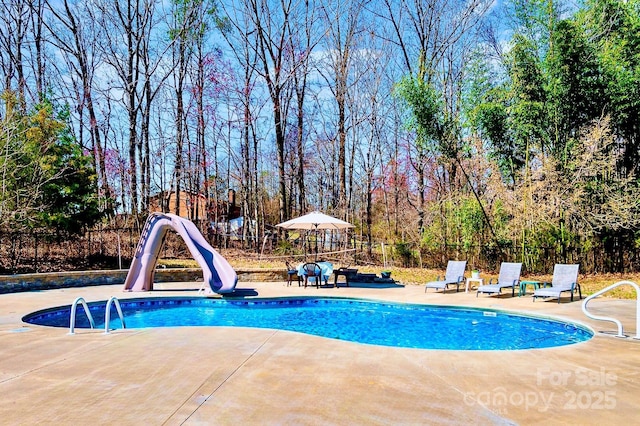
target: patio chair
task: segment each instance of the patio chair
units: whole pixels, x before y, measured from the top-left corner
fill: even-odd
[[[501,265],[499,275],[495,283],[493,283],[493,279],[490,280],[488,285],[482,285],[478,287],[476,297],[479,293],[496,294],[501,294],[501,290],[504,288],[512,288],[512,297],[515,296],[515,288],[519,285],[522,263],[518,263],[502,262]]]
[[[466,266],[467,261],[453,261],[449,260],[448,263],[444,278],[442,281],[438,275],[436,281],[426,283],[425,294],[428,288],[442,289],[444,293],[447,288],[449,284],[456,284],[456,292],[458,292],[460,284],[464,282],[464,277]]]
[[[317,287],[318,289],[322,279],[322,270],[320,266],[316,263],[305,263],[302,268],[304,277],[304,287],[306,288],[310,277],[314,278]]]
[[[298,273],[297,269],[292,266],[289,262],[285,262],[287,269],[287,286],[290,286],[295,276],[298,282],[298,285],[301,286],[301,278],[298,274]]]
[[[548,298],[549,297],[556,297],[560,303],[561,292],[570,292],[572,302],[574,293],[577,290],[579,294],[579,298],[582,298],[580,285],[577,283],[579,264],[555,264],[551,287],[541,287],[534,290],[533,301],[538,297]]]

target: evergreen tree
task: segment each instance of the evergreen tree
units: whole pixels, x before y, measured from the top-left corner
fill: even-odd
[[[0,124],[0,171],[1,175],[0,208],[1,226],[12,231],[26,231],[43,227],[54,228],[57,232],[73,234],[81,232],[83,228],[95,224],[103,215],[98,206],[95,170],[91,167],[91,158],[83,152],[71,135],[66,120],[69,113],[65,110],[55,112],[52,103],[45,99],[28,113],[23,113],[22,102],[11,92],[6,92],[3,96],[6,114]]]

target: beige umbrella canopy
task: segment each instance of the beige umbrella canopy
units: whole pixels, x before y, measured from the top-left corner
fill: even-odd
[[[277,226],[286,229],[316,230],[321,229],[345,229],[354,227],[354,225],[342,220],[322,213],[318,211],[314,211],[305,215],[287,221],[276,225]]]
[[[314,211],[305,215],[284,222],[276,225],[278,227],[289,230],[293,229],[300,230],[315,230],[317,235],[317,230],[322,229],[324,230],[329,229],[333,229],[340,230],[354,227],[354,225],[342,220],[325,214],[318,211]],[[317,236],[316,238],[316,258],[317,256]]]

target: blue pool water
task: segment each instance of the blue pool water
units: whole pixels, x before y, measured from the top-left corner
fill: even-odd
[[[148,298],[120,300],[127,328],[194,326],[226,326],[280,329],[338,339],[376,345],[428,349],[481,350],[511,350],[552,347],[573,344],[590,339],[594,334],[586,328],[572,323],[545,318],[527,316],[501,311],[467,308],[379,302],[362,299],[336,298],[290,298],[241,300],[197,298]],[[69,328],[70,305],[36,312],[23,317],[23,321],[33,324]],[[106,301],[89,304],[97,328],[104,328],[104,312]],[[84,310],[79,305],[76,315],[76,328],[89,327]],[[111,309],[111,328],[122,328],[115,309]]]

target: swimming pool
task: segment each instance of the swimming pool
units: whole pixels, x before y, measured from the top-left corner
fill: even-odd
[[[223,326],[279,329],[368,344],[425,349],[480,350],[514,350],[561,346],[582,342],[594,336],[585,326],[549,318],[529,316],[498,310],[382,302],[363,299],[310,297],[306,298],[246,299],[242,300],[194,297],[157,298],[125,299],[120,301],[127,328],[195,326]],[[22,319],[27,323],[55,327],[69,327],[70,305],[33,312]],[[106,301],[89,303],[97,328],[104,328],[104,312]],[[89,328],[89,322],[80,306],[76,314],[76,328]],[[111,328],[121,328],[121,323],[114,309],[111,315]]]

